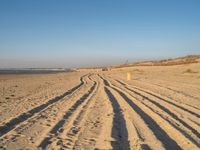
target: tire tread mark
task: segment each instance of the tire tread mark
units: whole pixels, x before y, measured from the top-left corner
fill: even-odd
[[[161,141],[161,142],[167,150],[168,149],[172,149],[181,150],[181,147],[161,128],[152,118],[139,107],[134,103],[123,93],[117,89],[112,87],[113,86],[110,86],[112,89],[119,93],[130,106],[136,111],[148,126],[152,131],[157,138],[157,139]],[[103,80],[108,83],[108,81],[104,79]]]
[[[113,108],[114,114],[113,122],[112,133],[113,139],[114,137],[116,141],[112,141],[111,144],[113,148],[113,149],[117,149],[121,150],[122,149],[126,149],[126,150],[130,149],[130,145],[128,139],[128,132],[126,127],[126,123],[122,113],[121,110],[120,106],[116,99],[107,87],[104,87],[106,93],[110,101]],[[117,131],[117,136],[116,134]]]
[[[16,124],[17,126],[18,124],[23,122],[31,117],[35,114],[43,110],[50,105],[51,105],[55,103],[66,96],[72,93],[79,88],[84,84],[83,77],[87,76],[86,75],[82,76],[80,80],[82,82],[80,83],[76,86],[69,90],[63,94],[52,99],[47,102],[32,109],[10,120],[10,121],[5,124],[1,126],[0,127],[0,137],[1,137],[10,131],[15,128]]]
[[[129,90],[142,97],[155,105],[161,109],[166,112],[172,117],[176,120],[177,120],[186,127],[190,130],[199,138],[200,138],[200,135],[197,130],[194,129],[189,125],[185,122],[183,120],[179,119],[179,117],[168,109],[169,108],[164,107],[157,102],[154,101],[138,92],[133,90],[129,88],[126,88]]]
[[[169,114],[170,115],[175,119],[177,120],[190,130],[198,137],[199,137],[199,135],[198,131],[197,131],[190,126],[188,124],[181,120],[173,113],[168,109],[162,106],[158,103],[154,101],[153,101],[147,97],[129,88],[125,87],[127,89],[132,92],[133,92],[138,95],[142,97],[151,102],[158,107]],[[186,132],[182,129],[179,128],[167,119],[162,117],[159,113],[158,115],[164,119],[176,129],[179,131],[193,143],[197,146],[199,147],[199,143],[195,140]],[[140,102],[143,104],[154,112],[156,113],[158,112],[155,112],[152,108],[145,104],[146,103]],[[114,88],[115,90],[119,91],[118,89]],[[132,96],[135,98],[137,97]]]
[[[153,132],[157,138],[161,141],[166,149],[175,149],[179,150],[181,149],[177,143],[172,139],[168,135],[152,118],[139,107],[130,100],[125,94],[118,90],[114,88],[113,89],[118,92],[131,107],[135,110],[149,127]]]
[[[146,93],[157,98],[162,100],[165,101],[165,102],[175,106],[178,107],[178,108],[183,110],[194,115],[199,118],[200,118],[200,115],[185,108],[176,104],[165,99],[159,96],[147,91],[137,87],[132,87],[134,88],[141,91]],[[118,80],[114,80],[121,84],[125,86],[126,88],[127,86],[127,85]],[[130,86],[129,84],[128,86]]]
[[[42,147],[40,148],[44,149],[48,146],[47,145],[51,143],[51,141],[49,140],[53,139],[51,138],[57,135],[57,131],[64,125],[67,119],[69,119],[69,118],[73,113],[84,101],[94,90],[96,86],[96,81],[90,89],[89,89],[88,93],[85,94],[73,104],[71,108],[65,113],[62,119],[58,122],[57,123],[51,130],[50,133],[50,135],[43,140],[40,144],[39,147]]]

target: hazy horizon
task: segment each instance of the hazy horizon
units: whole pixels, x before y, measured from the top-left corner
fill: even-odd
[[[0,69],[26,69],[37,68],[35,69],[45,68],[49,69],[54,68],[58,68],[56,69],[63,68],[68,69],[79,68],[96,67],[105,67],[119,65],[125,64],[138,63],[146,61],[157,61],[161,60],[174,59],[182,57],[190,56],[192,55],[197,56],[197,55],[199,56],[200,54],[186,54],[188,55],[183,55],[172,57],[164,57],[156,58],[142,59],[126,60],[119,62],[121,61],[116,62],[104,64],[100,63],[103,65],[96,65],[92,64],[86,65],[81,66],[81,65],[76,66],[72,67],[62,66],[48,66],[50,65],[46,66],[35,66],[37,65],[33,66],[29,66],[13,67],[0,67]]]
[[[99,1],[95,0],[77,1],[55,1],[51,0],[37,1],[30,0],[30,1],[23,0],[17,1],[12,0],[10,1],[0,1],[0,68],[32,68],[36,67],[53,68],[62,67],[67,68],[101,66],[119,64],[125,63],[126,61],[133,62],[145,60],[163,59],[172,58],[189,55],[200,54],[200,1],[196,0],[189,1],[185,0],[169,1],[162,1],[157,0],[151,1],[146,0],[142,1],[133,1],[103,0]]]

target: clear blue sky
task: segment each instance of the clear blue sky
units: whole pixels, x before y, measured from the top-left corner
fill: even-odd
[[[68,67],[91,66],[100,66],[102,65],[124,63],[127,59],[130,62],[139,60],[150,59],[157,59],[173,57],[191,54],[200,54],[200,0],[109,0],[0,0],[0,67]]]

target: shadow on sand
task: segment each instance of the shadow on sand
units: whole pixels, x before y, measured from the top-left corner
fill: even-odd
[[[116,99],[109,90],[105,87],[105,90],[108,96],[113,108],[114,114],[113,122],[112,133],[112,137],[117,141],[112,141],[111,144],[113,148],[113,149],[118,150],[129,150],[130,148],[129,142],[128,139],[128,132],[126,127],[126,123],[122,113],[121,110],[120,106],[117,101]]]

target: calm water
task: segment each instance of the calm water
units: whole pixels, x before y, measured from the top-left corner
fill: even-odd
[[[65,70],[0,70],[0,74],[5,74],[3,73],[7,74],[11,74],[14,73],[12,74],[19,73],[52,73],[67,72],[71,70],[67,69]]]

